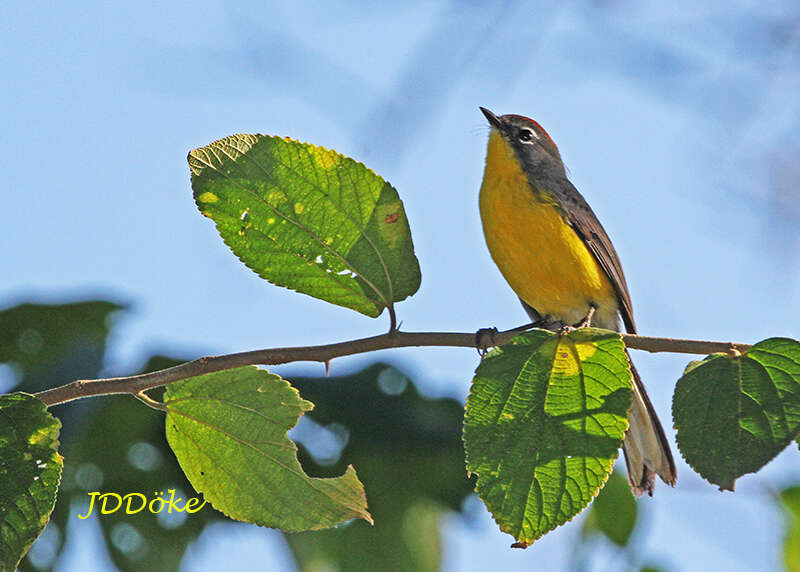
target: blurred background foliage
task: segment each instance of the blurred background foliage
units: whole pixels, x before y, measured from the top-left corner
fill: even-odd
[[[291,383],[316,406],[290,433],[299,446],[299,458],[308,473],[320,477],[341,475],[349,463],[356,467],[365,486],[375,526],[357,520],[333,530],[284,535],[299,570],[312,572],[319,570],[440,570],[442,556],[441,517],[446,513],[460,514],[473,496],[474,478],[466,478],[461,440],[463,405],[452,398],[431,399],[420,395],[413,381],[395,367],[378,362],[352,375],[323,377],[290,376]],[[64,422],[60,450],[66,461],[58,499],[50,524],[19,567],[22,571],[58,570],[60,554],[72,535],[83,535],[85,522],[76,518],[88,510],[88,492],[139,492],[151,498],[156,492],[176,489],[176,498],[196,496],[165,441],[163,415],[129,396],[107,396],[87,400],[81,409],[74,402],[57,407],[55,412]],[[111,301],[99,300],[57,304],[25,303],[0,310],[1,359],[14,374],[3,389],[36,392],[46,383],[101,377],[105,345],[123,305]],[[196,514],[142,512],[130,516],[121,511],[93,518],[99,525],[107,558],[119,571],[178,570],[186,549],[211,522],[228,520],[208,505]],[[637,507],[624,477],[615,472],[590,512],[576,546],[576,564],[585,561],[597,536],[625,550],[636,525]],[[179,359],[154,354],[141,371],[153,371],[181,363]],[[632,550],[628,564],[636,564]]]

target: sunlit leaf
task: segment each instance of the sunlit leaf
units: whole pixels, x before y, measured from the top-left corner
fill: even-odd
[[[341,477],[323,479],[310,477],[304,473],[297,459],[297,449],[286,433],[313,404],[300,398],[298,392],[278,376],[251,366],[237,369],[204,375],[170,384],[164,398],[168,441],[189,481],[218,510],[235,519],[288,531],[316,530],[335,526],[353,518],[362,518],[371,522],[362,485],[351,465]]]
[[[22,393],[0,396],[0,570],[14,570],[18,562],[46,526],[55,503],[63,462],[58,450],[59,421],[48,413],[43,403],[32,395]]]
[[[277,137],[241,134],[231,136],[190,152],[189,157],[195,200],[201,212],[214,220],[224,241],[247,266],[271,282],[373,316],[378,316],[384,308],[413,294],[419,287],[420,273],[403,204],[392,186],[362,164],[325,148]]]
[[[673,416],[677,434],[677,444],[687,463],[703,477],[724,490],[733,490],[735,480],[744,474],[757,471],[788,445],[800,432],[800,342],[783,338],[771,338],[757,344],[741,356],[713,355],[700,362],[693,362],[677,384],[673,399]]]
[[[489,353],[478,368],[467,403],[464,432],[468,470],[478,474],[477,490],[502,530],[514,536],[520,546],[526,546],[550,530],[571,519],[589,504],[608,477],[628,424],[627,418],[632,396],[630,367],[620,337],[614,332],[586,328],[561,336],[542,330],[532,331]]]

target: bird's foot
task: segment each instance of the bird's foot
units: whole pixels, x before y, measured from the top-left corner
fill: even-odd
[[[498,330],[495,326],[490,328],[482,328],[477,331],[475,335],[475,342],[476,348],[481,358],[483,358],[488,353],[489,349],[496,346],[496,335],[498,334]]]
[[[553,330],[560,336],[562,336],[570,333],[578,329],[574,326],[572,326],[561,322],[559,326]]]

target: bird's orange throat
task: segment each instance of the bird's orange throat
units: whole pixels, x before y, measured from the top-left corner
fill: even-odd
[[[489,140],[484,177],[480,192],[480,210],[485,239],[492,257],[506,280],[519,297],[539,312],[570,323],[576,323],[585,316],[592,302],[598,307],[593,323],[601,327],[616,329],[618,305],[616,294],[611,283],[581,239],[567,222],[557,205],[557,199],[545,189],[537,189],[532,186],[513,150],[497,130],[493,128]]]

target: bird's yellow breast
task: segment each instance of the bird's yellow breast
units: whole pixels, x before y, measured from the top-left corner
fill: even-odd
[[[480,193],[480,210],[485,238],[492,257],[509,284],[519,297],[543,315],[547,314],[568,323],[576,323],[584,317],[591,302],[598,306],[597,323],[616,323],[617,297],[609,280],[587,247],[563,217],[553,198],[542,192],[533,190],[512,149],[494,128],[490,136],[484,177]]]

